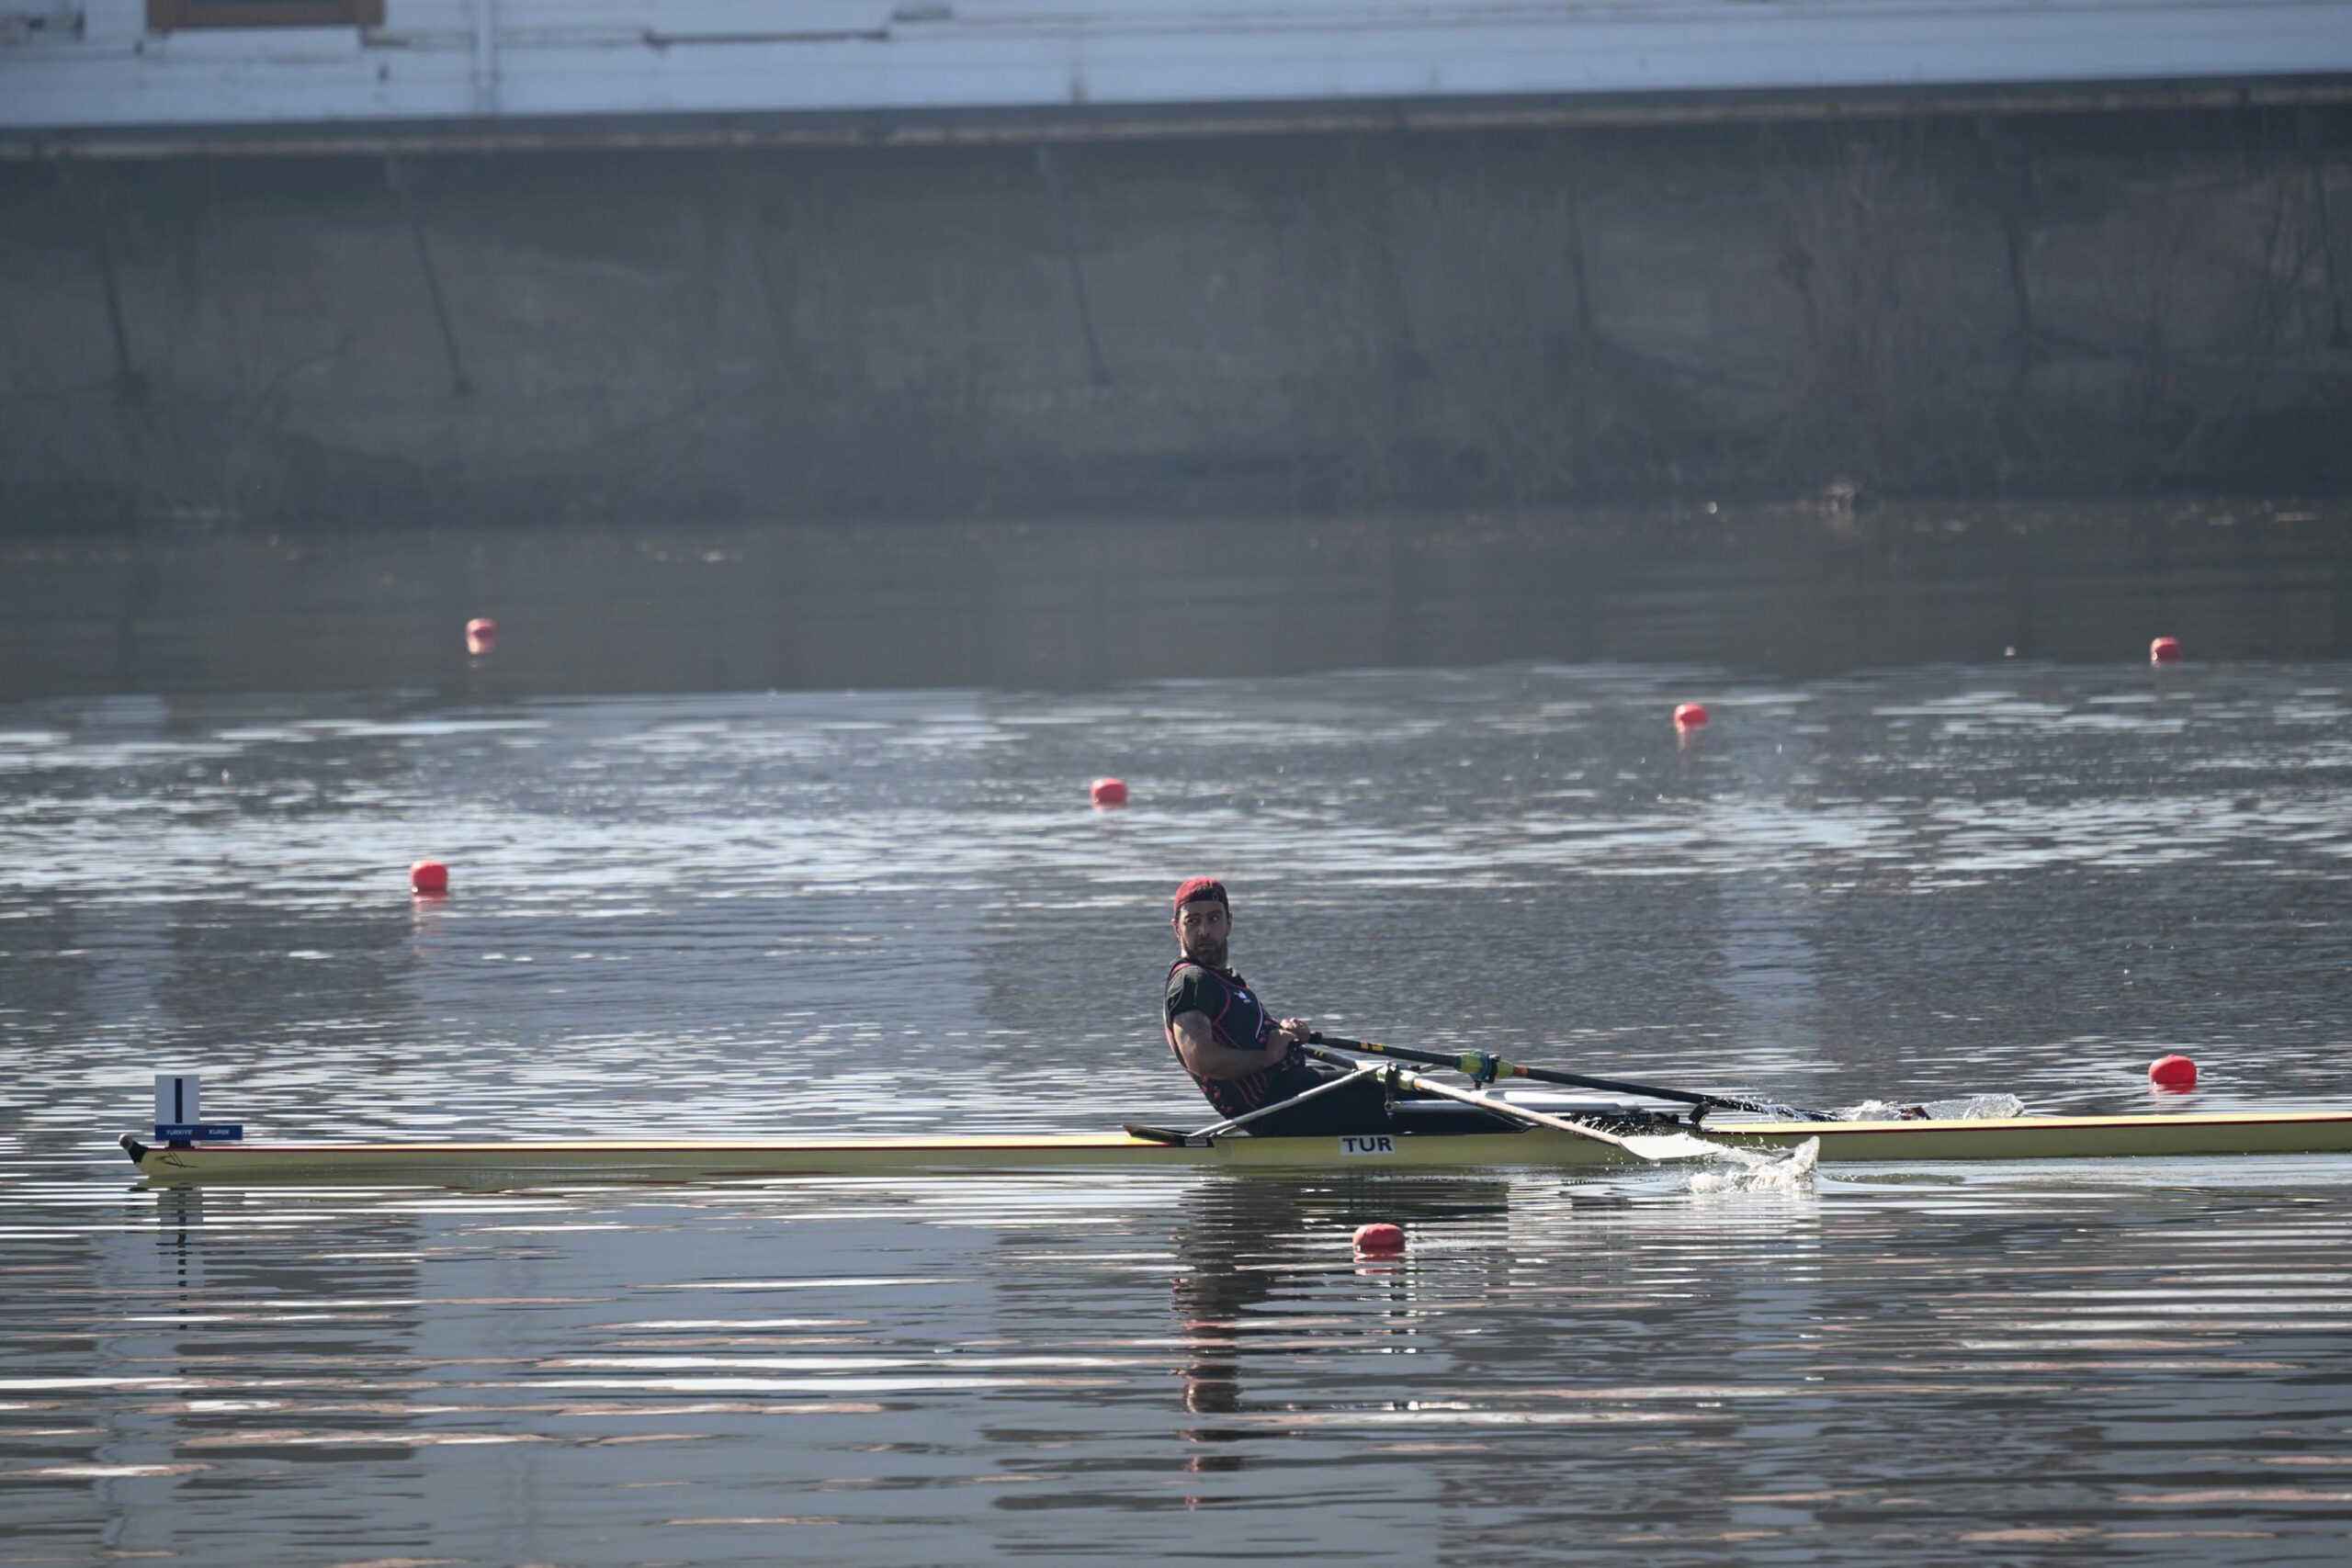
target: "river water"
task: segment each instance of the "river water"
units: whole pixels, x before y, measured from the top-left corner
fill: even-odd
[[[207,1113],[266,1137],[1072,1129],[1207,1116],[1157,1038],[1168,891],[1204,870],[1234,887],[1237,963],[1278,1005],[1341,1032],[1468,1047],[1815,1104],[2011,1091],[2044,1111],[2347,1106],[2352,676],[2341,570],[2324,551],[2240,547],[2212,510],[2091,550],[2168,541],[2166,563],[2089,562],[2076,535],[1960,517],[1988,552],[1856,570],[1716,548],[1645,568],[1484,524],[1450,536],[1177,530],[888,536],[865,558],[765,532],[286,544],[232,537],[17,550],[0,743],[0,1563],[928,1563],[1217,1560],[2337,1563],[2352,1533],[2352,1163],[2332,1157],[1835,1168],[1791,1190],[1714,1190],[1678,1167],[1563,1176],[778,1179],[658,1186],[148,1189],[110,1142],[148,1119],[153,1068],[201,1067]],[[2154,1096],[2145,1064],[2177,1049],[2205,1067],[2194,1095]],[[1349,1235],[1373,1219],[1408,1229],[1401,1259],[1357,1260]],[[412,898],[405,867],[430,853],[453,868],[447,899]],[[504,626],[498,651],[469,662],[457,627],[485,611]],[[1088,806],[1101,774],[1132,785],[1124,811]],[[2154,633],[2184,637],[2186,663],[2146,663]],[[1668,715],[1689,700],[1713,721],[1679,738]]]

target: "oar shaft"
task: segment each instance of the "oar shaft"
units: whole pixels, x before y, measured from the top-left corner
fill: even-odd
[[[1449,1054],[1371,1041],[1352,1040],[1317,1033],[1310,1036],[1312,1042],[1342,1050],[1373,1054],[1451,1068],[1476,1077],[1486,1069],[1497,1076],[1522,1077],[1536,1081],[1637,1094],[1690,1104],[1722,1104],[1726,1102],[1712,1096],[1527,1066],[1481,1053]]]
[[[1656,1086],[1526,1066],[1479,1053],[1454,1055],[1319,1034],[1310,1036],[1314,1042],[1342,1050],[1366,1053],[1453,1068],[1476,1078],[1490,1065],[1492,1075],[1526,1078],[1534,1081],[1659,1099],[1702,1108],[1718,1107],[1779,1116],[1792,1110],[1744,1099],[1679,1090]],[[1820,1112],[1800,1111],[1795,1113],[1803,1120],[1827,1121],[1835,1119]]]
[[[1419,1090],[1485,1109],[1507,1117],[1609,1145],[1650,1160],[1657,1157],[1634,1148],[1623,1136],[1519,1105],[1483,1092],[1464,1090],[1402,1069],[1396,1069],[1399,1081]],[[1306,1049],[1328,1059],[1343,1060],[1334,1050],[1309,1045]]]
[[[1308,1036],[1308,1043],[1340,1050],[1377,1055],[1455,1069],[1475,1077],[1480,1062],[1491,1059],[1480,1054],[1450,1054],[1329,1035],[1316,1031]],[[1492,1058],[1498,1067],[1515,1076],[1521,1071],[1516,1065]]]
[[[1335,1091],[1367,1076],[1386,1070],[1373,1063],[1349,1063],[1353,1070],[1344,1076],[1330,1079],[1297,1095],[1216,1122],[1185,1134],[1187,1138],[1207,1138],[1225,1134],[1310,1100]]]

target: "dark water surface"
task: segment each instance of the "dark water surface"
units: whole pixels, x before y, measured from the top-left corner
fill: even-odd
[[[1694,502],[1660,509],[1453,517],[986,521],[348,533],[186,532],[131,538],[0,537],[0,701],[72,694],[429,689],[489,696],[936,686],[1073,691],[1125,681],[1510,661],[1702,662],[1800,677],[1924,661],[2111,660],[2171,634],[2210,660],[2352,659],[2352,504],[2341,500],[1756,505]],[[506,633],[494,666],[469,669],[456,627],[474,615],[494,616]]]
[[[153,1067],[203,1067],[207,1111],[268,1137],[1060,1128],[1204,1115],[1156,1037],[1166,890],[1204,868],[1235,886],[1238,964],[1282,1007],[1350,1033],[1470,1045],[1821,1104],[2007,1089],[2052,1111],[2351,1104],[2352,666],[2329,641],[2330,570],[2305,563],[2171,587],[2163,622],[2125,576],[2035,600],[2045,642],[1912,665],[1906,630],[1847,668],[1648,652],[1761,603],[1729,580],[1668,600],[1608,598],[1608,646],[1530,647],[1538,586],[1481,634],[1480,594],[1425,581],[1424,643],[1319,672],[1287,628],[1256,671],[1204,671],[1159,650],[1241,625],[1215,586],[1078,567],[1036,636],[1094,637],[1055,681],[997,674],[1020,637],[973,610],[963,675],[944,641],[907,655],[908,600],[842,590],[823,654],[861,689],[813,691],[731,642],[754,618],[653,594],[635,632],[362,585],[305,623],[162,615],[95,651],[59,640],[0,714],[0,1562],[662,1563],[1199,1561],[2337,1563],[2352,1547],[2352,1162],[2329,1157],[1838,1169],[1791,1190],[1702,1191],[1679,1168],[1579,1176],[787,1179],[653,1187],[148,1190],[109,1143],[146,1119]],[[489,609],[508,629],[488,664],[449,663],[456,619]],[[2143,1066],[2169,1049],[2205,1065],[2197,1094],[2153,1101]],[[1358,1263],[1349,1232],[1381,1218],[1411,1233],[1403,1260]],[[449,898],[412,900],[404,867],[430,852],[454,868]],[[2159,630],[2189,639],[2191,663],[2155,671],[2134,658]],[[1135,789],[1126,811],[1090,810],[1086,781],[1114,773]],[[251,627],[277,635],[284,679],[254,679]],[[1714,722],[1678,741],[1667,716],[1695,698]]]

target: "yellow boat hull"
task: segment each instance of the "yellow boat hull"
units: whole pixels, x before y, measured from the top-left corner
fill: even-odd
[[[1367,1171],[1599,1167],[1639,1162],[1611,1145],[1541,1127],[1515,1133],[1333,1137],[1222,1137],[1197,1145],[1170,1145],[1123,1134],[727,1140],[618,1139],[413,1143],[150,1145],[127,1134],[120,1142],[143,1174],[163,1182],[351,1179],[401,1181],[670,1180],[777,1175],[834,1176],[1094,1168]],[[1752,1148],[1788,1148],[1818,1137],[1824,1163],[1929,1162],[2102,1157],[2352,1153],[2352,1111],[1809,1123],[1727,1122],[1702,1130],[1710,1141]]]

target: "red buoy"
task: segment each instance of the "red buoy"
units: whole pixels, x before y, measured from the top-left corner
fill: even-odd
[[[1676,727],[1680,729],[1689,729],[1703,726],[1709,722],[1709,712],[1702,705],[1695,703],[1684,703],[1675,708],[1673,717]]]
[[[469,653],[480,655],[492,651],[495,647],[498,636],[498,627],[492,619],[477,617],[468,622],[465,630],[467,647]]]
[[[1364,1224],[1357,1229],[1353,1235],[1354,1249],[1360,1254],[1370,1256],[1391,1256],[1403,1252],[1406,1243],[1405,1233],[1396,1224],[1383,1222]]]
[[[2148,1067],[2148,1077],[2152,1086],[2169,1090],[2185,1090],[2194,1088],[2198,1077],[2198,1068],[2193,1060],[2176,1053],[2159,1058]]]
[[[2171,637],[2157,637],[2151,641],[2149,657],[2152,663],[2160,664],[2179,662],[2182,657],[2182,648],[2178,638]]]
[[[1125,806],[1128,800],[1128,788],[1123,781],[1114,777],[1095,779],[1090,786],[1090,797],[1093,805],[1099,807]]]
[[[448,872],[445,863],[433,860],[424,860],[413,863],[410,873],[413,891],[422,894],[445,894],[448,886]]]

